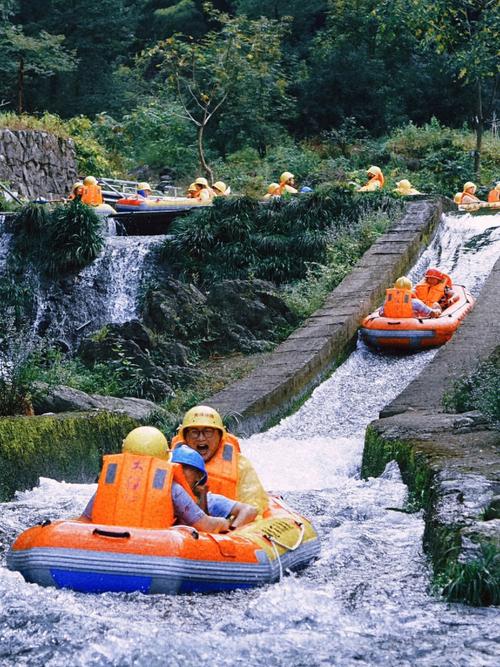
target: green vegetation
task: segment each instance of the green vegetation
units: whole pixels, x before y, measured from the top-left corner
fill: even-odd
[[[42,3],[8,0],[0,9],[0,101],[9,117],[0,122],[12,128],[40,125],[76,139],[81,173],[126,174],[141,166],[152,175],[167,167],[176,179],[188,183],[200,169],[229,181],[234,193],[263,194],[266,185],[287,168],[302,180],[313,175],[313,182],[346,182],[351,171],[378,164],[389,174],[389,188],[396,178],[415,177],[417,186],[425,191],[451,192],[473,176],[487,187],[498,174],[498,162],[488,165],[488,153],[499,154],[488,128],[498,114],[497,52],[499,15],[498,2],[447,2],[423,3],[419,0],[396,0],[392,2],[321,0],[270,3],[263,0],[103,0],[90,6],[82,0],[51,0],[49,12]],[[435,138],[425,155],[399,159],[389,144],[399,129],[410,133],[428,125],[434,117],[444,136]],[[27,109],[37,120],[15,119],[11,111]]]
[[[196,211],[174,223],[173,230],[175,237],[163,245],[163,254],[169,265],[186,279],[203,285],[226,278],[260,278],[281,284],[304,278],[313,265],[331,266],[332,273],[347,271],[371,244],[374,236],[362,220],[365,213],[379,210],[388,211],[401,210],[398,200],[379,193],[357,195],[345,189],[333,188],[327,192],[308,195],[289,202],[284,199],[263,205],[250,198],[216,199],[213,207]],[[349,237],[355,241],[349,249]],[[339,259],[344,251],[346,256]]]
[[[468,562],[462,562],[450,559],[443,571],[436,577],[436,586],[450,602],[459,602],[465,600],[473,606],[499,605],[500,601],[500,550],[492,544],[479,545],[480,556]]]
[[[480,410],[490,422],[500,427],[500,348],[497,349],[491,358],[479,364],[474,372],[457,380],[450,391],[443,396],[443,405],[446,411],[459,413],[471,410]]]
[[[100,412],[95,414],[91,413],[33,417],[29,418],[13,417],[0,419],[0,501],[11,500],[16,490],[31,488],[37,484],[39,475],[72,482],[88,482],[94,480],[99,470],[102,454],[116,452],[120,450],[122,440],[129,431],[139,425],[136,421],[127,416]]]
[[[103,248],[104,240],[101,221],[94,211],[77,200],[73,200],[72,203],[49,208],[45,205],[30,203],[24,206],[15,217],[11,226],[15,237],[14,247],[17,252],[37,265],[47,276],[56,277],[69,272],[77,272],[95,259]]]

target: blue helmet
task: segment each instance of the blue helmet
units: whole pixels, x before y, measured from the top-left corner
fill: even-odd
[[[179,444],[173,451],[171,459],[171,463],[177,463],[185,465],[188,465],[197,469],[203,473],[203,477],[200,481],[200,485],[204,485],[206,482],[208,477],[204,461],[201,455],[196,451],[185,444]]]
[[[303,186],[300,191],[302,193],[309,193],[313,192],[313,189],[307,186]]]

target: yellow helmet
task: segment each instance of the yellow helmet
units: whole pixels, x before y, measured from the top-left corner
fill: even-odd
[[[205,186],[203,187],[208,187],[208,183],[207,179],[203,177],[200,177],[195,180],[195,184]]]
[[[88,176],[84,179],[83,184],[86,186],[93,185],[97,185],[97,179],[93,176]]]
[[[168,457],[169,451],[168,441],[161,431],[154,427],[146,426],[142,426],[134,429],[129,433],[123,441],[122,446],[123,451],[135,454],[152,456],[165,459]]]
[[[494,189],[496,190],[500,190],[500,181],[498,182],[497,182]]]
[[[191,427],[210,427],[219,429],[223,435],[225,432],[225,428],[220,415],[216,410],[208,406],[199,405],[192,408],[185,413],[182,424],[179,429],[179,434],[184,438],[184,429]]]
[[[411,290],[412,288],[412,283],[410,279],[405,276],[402,276],[395,281],[394,286],[394,287],[398,289],[402,289]]]
[[[277,183],[271,183],[268,187],[267,193],[272,195],[273,194],[274,194],[279,187],[279,184]]]
[[[477,188],[477,186],[472,182],[466,182],[463,187],[463,192],[466,192],[466,190],[473,188],[475,192]]]
[[[282,173],[280,177],[280,182],[283,183],[291,179],[294,179],[294,175],[290,172],[286,171]]]
[[[77,188],[84,187],[84,183],[81,181],[77,181],[79,182],[75,182],[72,187],[72,192],[74,192]]]
[[[151,186],[146,182],[139,182],[137,186],[137,190],[152,190]]]
[[[410,181],[406,179],[403,179],[396,183],[397,187],[401,189],[411,189],[412,186],[411,185]]]
[[[214,183],[212,187],[217,190],[223,194],[226,192],[227,187],[225,183],[221,181],[218,181]]]
[[[367,170],[367,174],[370,175],[380,175],[382,174],[381,169],[377,166],[372,166]]]
[[[188,192],[192,192],[197,191],[197,188],[195,182],[191,183],[187,189]]]

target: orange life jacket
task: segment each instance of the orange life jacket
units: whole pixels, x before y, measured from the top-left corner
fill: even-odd
[[[438,302],[445,297],[445,288],[451,284],[451,279],[443,273],[443,278],[437,285],[431,286],[424,280],[418,283],[415,287],[415,295],[428,306],[431,307],[434,303]]]
[[[208,475],[208,484],[210,492],[223,495],[230,499],[237,500],[237,494],[239,478],[239,464],[240,446],[237,437],[226,432],[214,456],[205,464]],[[176,435],[172,440],[172,448],[184,441],[180,435]]]
[[[476,196],[466,192],[462,192],[457,203],[459,204],[466,203],[474,203],[482,201],[477,197]],[[471,199],[471,201],[467,201],[465,202],[463,201],[464,197],[467,197]]]
[[[494,189],[489,192],[487,202],[492,203],[500,202],[500,190]]]
[[[173,464],[158,458],[125,452],[121,454],[103,456],[103,467],[100,475],[92,513],[92,523],[158,529],[165,529],[173,525],[175,521],[174,509],[172,499],[172,481],[178,482],[196,503],[193,492],[187,483],[181,465]]]
[[[395,318],[410,318],[414,316],[411,300],[411,290],[392,288],[386,289],[386,299],[383,306],[384,317]]]
[[[100,206],[103,202],[102,192],[100,186],[96,184],[92,184],[83,187],[83,192],[81,198],[82,203],[86,204],[90,206]]]

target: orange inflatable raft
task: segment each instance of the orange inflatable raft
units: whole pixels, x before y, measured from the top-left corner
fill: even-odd
[[[178,525],[165,529],[151,529],[97,524],[81,519],[46,522],[27,530],[17,538],[6,556],[9,569],[19,571],[28,582],[85,592],[120,592],[167,593],[214,592],[253,587],[279,580],[283,572],[299,570],[318,557],[320,546],[318,536],[311,523],[288,508],[281,498],[271,496],[269,506],[262,518],[226,534],[213,534],[201,533],[190,527]]]
[[[212,202],[203,202],[192,198],[182,197],[148,198],[146,199],[133,195],[126,198],[119,199],[115,203],[116,212],[149,211],[171,211],[186,210],[206,206],[210,206]]]
[[[439,318],[390,318],[380,316],[378,310],[372,313],[363,320],[360,331],[361,338],[369,345],[378,349],[391,349],[405,351],[415,351],[423,348],[440,346],[449,341],[463,319],[473,307],[474,299],[462,285],[453,285],[453,291],[458,296],[458,300],[443,311]]]

